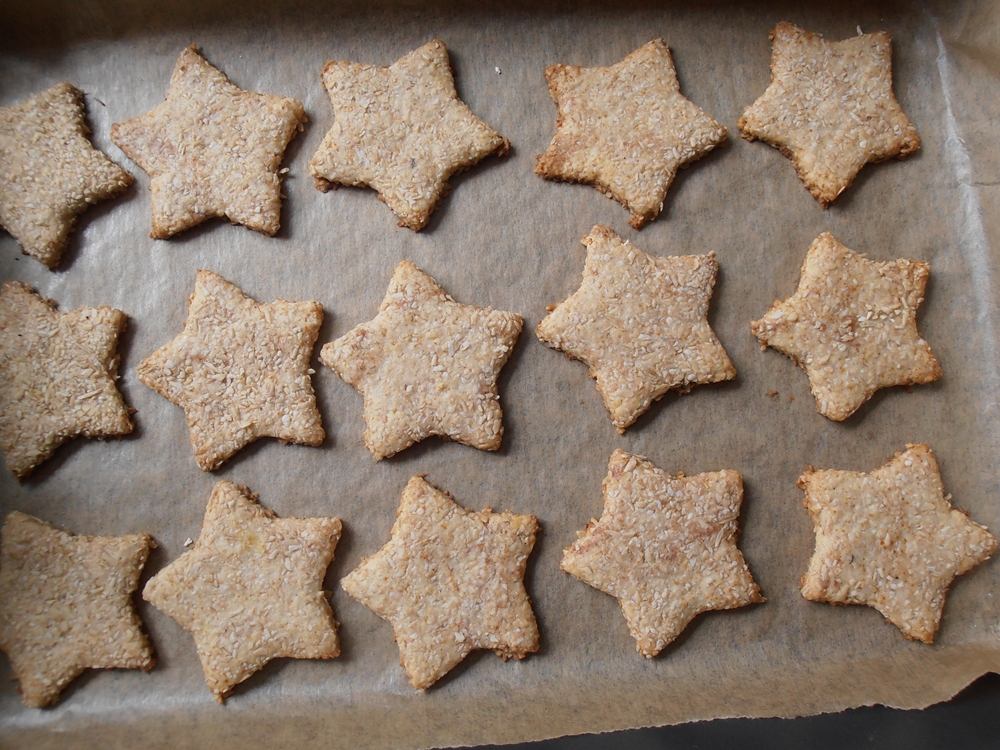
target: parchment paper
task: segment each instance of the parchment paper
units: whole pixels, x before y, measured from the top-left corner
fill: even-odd
[[[871,471],[910,441],[933,446],[954,504],[996,532],[1000,530],[998,316],[997,308],[1000,156],[995,137],[1000,105],[1000,5],[880,3],[738,5],[723,3],[391,3],[40,0],[0,4],[0,104],[9,105],[65,79],[85,91],[94,143],[137,176],[129,194],[85,213],[61,268],[52,273],[22,255],[10,235],[0,234],[0,277],[25,280],[65,309],[110,304],[131,316],[122,345],[121,391],[137,412],[135,434],[120,441],[73,441],[23,484],[0,472],[0,513],[19,509],[81,534],[151,533],[158,543],[143,580],[183,553],[186,537],[196,538],[212,485],[221,478],[248,485],[281,516],[337,515],[346,529],[326,582],[342,636],[343,654],[331,662],[279,660],[262,670],[219,707],[205,686],[192,638],[157,609],[138,603],[159,659],[154,671],[88,671],[47,711],[23,707],[5,659],[0,660],[0,744],[33,748],[134,746],[413,747],[505,742],[720,717],[802,715],[873,703],[915,708],[946,699],[985,671],[1000,669],[1000,568],[994,559],[959,579],[951,589],[936,645],[909,643],[873,609],[807,603],[797,589],[813,547],[813,532],[795,480],[807,466]],[[396,263],[413,260],[459,301],[518,311],[526,328],[500,381],[506,435],[496,454],[432,439],[376,465],[362,444],[362,398],[315,359],[313,380],[329,439],[320,449],[261,440],[209,475],[194,465],[183,412],[136,380],[136,363],[180,332],[197,268],[216,270],[256,299],[318,299],[327,313],[317,347],[374,316]],[[540,652],[518,663],[477,652],[423,695],[409,687],[388,625],[339,589],[338,580],[387,541],[402,487],[417,472],[467,505],[537,514],[543,530],[526,577],[543,636]],[[699,616],[670,648],[651,661],[637,655],[616,601],[557,570],[561,551],[602,507],[600,485],[614,447],[642,453],[667,472],[739,469],[745,478],[741,548],[768,601],[762,605]],[[716,253],[721,269],[709,318],[739,372],[737,381],[662,399],[623,436],[617,435],[584,366],[542,346],[532,332],[547,308],[578,288],[585,254],[579,238],[601,222],[652,254]],[[176,57],[192,41],[240,87],[303,100],[311,122],[289,148],[281,231],[275,239],[215,220],[166,242],[150,240],[148,178],[109,141],[110,124],[145,113],[163,99]],[[455,179],[452,194],[419,235],[400,227],[372,190],[344,189],[324,195],[314,189],[305,167],[334,118],[319,75],[327,58],[387,65],[433,37],[447,42],[462,99],[511,140],[513,151]],[[748,324],[796,288],[799,267],[811,240],[826,230],[875,260],[908,257],[931,263],[932,275],[918,324],[943,365],[944,378],[933,385],[883,390],[843,424],[817,415],[804,373],[776,351],[760,352]],[[555,111],[542,74],[548,64],[609,65],[658,35],[671,46],[684,94],[731,129],[728,143],[678,176],[659,218],[639,233],[627,226],[628,211],[589,187],[545,182],[530,171],[554,132]],[[922,138],[922,150],[904,161],[868,167],[828,211],[820,208],[776,149],[739,139],[735,121],[770,82],[768,31],[783,19],[836,39],[883,29],[893,36],[895,91]]]

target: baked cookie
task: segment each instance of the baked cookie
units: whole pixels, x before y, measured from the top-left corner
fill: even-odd
[[[676,72],[668,47],[662,39],[655,39],[635,51],[612,67],[585,68],[560,64],[549,66],[545,72],[552,98],[558,106],[557,132],[545,153],[537,157],[535,173],[547,179],[590,184],[631,210],[630,225],[639,229],[661,212],[665,195],[679,168],[704,156],[728,137],[726,129],[680,93]]]
[[[458,98],[446,46],[436,39],[411,52],[386,68],[344,61],[328,61],[321,76],[334,110],[335,122],[307,167],[319,190],[326,192],[334,185],[371,186],[400,219],[399,225],[420,231],[449,191],[448,179],[492,154],[500,156],[507,154],[510,142],[479,118]]]
[[[191,548],[147,582],[142,596],[193,635],[209,689],[220,703],[243,681],[276,657],[330,659],[340,655],[336,624],[322,584],[341,534],[341,521],[336,518],[280,518],[258,504],[256,495],[232,482],[220,481],[215,487],[207,507],[201,534]]]
[[[944,493],[936,458],[927,444],[911,445],[873,473],[809,469],[797,482],[805,492],[805,505],[812,517],[816,538],[816,549],[801,583],[802,595],[808,600],[841,604],[867,604],[882,613],[887,620],[897,626],[908,639],[932,643],[938,629],[947,591],[953,579],[984,561],[997,550],[998,540],[964,513],[953,508]]]
[[[850,416],[879,389],[888,386],[930,383],[940,378],[942,371],[928,344],[921,338],[916,326],[916,311],[922,301],[930,269],[927,264],[906,259],[873,263],[841,244],[828,232],[814,240],[803,263],[797,292],[783,302],[776,302],[764,317],[750,325],[762,348],[770,346],[790,357],[806,371],[819,413],[838,422]]]
[[[213,217],[223,217],[271,236],[279,229],[281,198],[280,164],[287,145],[307,120],[302,104],[291,98],[244,91],[231,83],[225,75],[207,62],[193,45],[181,53],[172,74],[166,100],[145,115],[112,126],[111,138],[125,154],[150,175],[152,225],[151,238],[164,239]]]
[[[244,446],[266,435],[287,442],[317,446],[326,438],[310,378],[314,371],[308,366],[323,317],[322,306],[316,302],[288,302],[280,299],[268,304],[255,302],[235,285],[211,271],[198,270],[184,331],[143,361],[137,368],[139,379],[185,411],[196,461],[202,470],[213,471]]]
[[[92,146],[84,115],[83,93],[68,83],[62,83],[32,96],[17,106],[0,107],[0,225],[18,240],[24,252],[50,268],[58,265],[78,216],[91,205],[123,193],[133,181],[133,177]]]
[[[653,257],[620,238],[609,227],[597,226],[581,241],[588,249],[581,287],[543,319],[538,326],[535,334],[545,344],[587,364],[617,430],[621,433],[671,388],[687,393],[693,385],[733,379],[737,372],[708,323],[706,316],[718,268],[714,255]]]
[[[407,260],[398,265],[376,317],[323,347],[320,360],[364,396],[365,443],[377,461],[386,458],[433,434],[484,450],[498,450],[503,434],[502,415],[496,381],[500,371],[509,357],[522,328],[522,318],[515,313],[457,303],[432,278]]]
[[[49,458],[61,444],[76,436],[100,438],[129,434],[133,428],[127,409],[115,384],[119,361],[116,351],[119,337],[126,325],[127,315],[110,307],[83,307],[65,313],[57,312],[54,303],[39,296],[27,284],[8,280],[0,288],[0,443],[8,469],[19,479],[27,476],[40,464]]]
[[[86,668],[136,668],[146,671],[154,666],[154,658],[131,599],[151,547],[156,546],[148,534],[108,537],[75,536],[16,510],[8,515],[0,533],[0,650],[7,652],[26,705],[41,708],[57,700],[60,691]]]
[[[392,624],[406,674],[415,688],[428,688],[476,649],[489,649],[504,659],[521,659],[539,648],[537,624],[523,582],[527,559],[533,547],[538,528],[536,516],[493,512],[488,508],[477,513],[458,506],[447,492],[437,490],[419,475],[412,478],[404,489],[390,541],[340,582],[344,590]]]
[[[791,159],[798,175],[815,198],[826,207],[850,185],[864,164],[904,157],[920,148],[920,138],[897,102],[892,89],[891,38],[886,32],[862,35],[833,43],[784,21],[772,29],[771,83],[763,95],[744,112],[737,125],[744,139],[768,142]]]
[[[674,640],[695,616],[705,611],[736,608],[764,601],[737,546],[739,509],[744,495],[741,473],[730,470],[700,474],[692,477],[670,476],[644,458],[616,449],[610,458],[608,474],[603,483],[604,510],[600,520],[591,520],[576,542],[564,550],[561,569],[596,588],[617,598],[639,652],[650,659]]]

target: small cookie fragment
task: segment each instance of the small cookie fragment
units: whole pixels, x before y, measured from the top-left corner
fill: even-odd
[[[740,472],[730,470],[704,473],[692,477],[670,476],[642,457],[616,449],[610,458],[608,474],[603,483],[604,509],[600,521],[591,520],[574,544],[564,550],[560,569],[618,599],[638,652],[650,659],[678,637],[694,617],[705,611],[738,608],[764,600],[736,544],[738,536],[738,517],[744,489]]]
[[[112,162],[87,139],[89,131],[84,118],[83,93],[68,83],[62,83],[32,96],[17,106],[0,107],[0,225],[18,240],[24,252],[50,268],[56,266],[66,247],[77,218],[88,206],[123,193],[133,181],[133,176]]]
[[[734,379],[736,370],[705,318],[719,265],[713,255],[652,257],[620,238],[609,227],[597,226],[581,241],[588,249],[581,287],[540,322],[535,333],[543,343],[587,364],[616,428],[621,433],[671,388],[688,392],[693,385]]]
[[[392,624],[403,664],[412,685],[420,690],[430,687],[475,649],[490,649],[504,660],[521,659],[539,649],[538,628],[523,581],[527,559],[533,547],[538,528],[536,516],[492,512],[489,507],[477,513],[458,506],[449,494],[437,489],[418,475],[413,477],[404,489],[390,541],[340,582],[346,592]]]
[[[244,294],[237,286],[211,271],[198,270],[184,331],[143,361],[137,368],[139,380],[185,410],[196,462],[203,471],[212,471],[243,447],[261,437],[270,436],[286,442],[317,446],[326,438],[311,382],[310,358],[324,315],[319,302],[288,302],[280,299],[270,304],[259,303]]]
[[[944,494],[939,468],[930,446],[910,443],[905,450],[873,473],[810,469],[799,478],[798,486],[805,491],[805,505],[813,520],[816,537],[816,549],[801,583],[801,593],[807,600],[840,604],[866,604],[878,610],[909,639],[931,644],[939,627],[947,591],[953,579],[984,561],[997,550],[998,541],[986,528],[970,520],[964,512],[954,509]]]
[[[864,164],[904,157],[920,148],[920,138],[896,100],[892,89],[891,38],[886,32],[866,34],[833,43],[784,21],[769,33],[773,43],[771,67],[772,81],[763,95],[745,111],[737,124],[745,140],[759,139],[779,149],[791,161],[804,185],[825,208],[849,186]]]
[[[127,409],[115,384],[119,360],[116,350],[119,337],[126,327],[127,315],[110,307],[83,307],[65,313],[57,312],[53,302],[43,299],[24,283],[7,280],[0,289],[0,443],[8,469],[19,479],[26,477],[40,464],[49,458],[61,444],[76,436],[102,438],[129,434],[133,428]]]
[[[700,158],[727,139],[727,129],[682,95],[670,51],[662,39],[654,39],[611,67],[586,68],[559,64],[547,67],[545,73],[552,97],[558,108],[557,131],[547,151],[538,157],[534,172],[547,179],[590,184],[631,210],[630,225],[638,230],[661,212],[665,195],[679,168]]]
[[[273,512],[260,506],[251,490],[226,481],[217,482],[207,507],[201,532],[193,547],[150,579],[144,588],[142,597],[175,620],[194,637],[208,687],[220,703],[243,681],[276,657],[327,659],[339,656],[337,626],[322,583],[343,529],[339,518],[277,518]]]
[[[335,122],[307,167],[319,190],[326,192],[332,185],[371,186],[400,219],[399,225],[418,231],[424,227],[449,190],[448,178],[492,154],[502,156],[508,154],[510,142],[479,118],[458,98],[446,46],[437,39],[417,48],[387,68],[344,61],[328,61],[321,76],[334,110]]]
[[[164,239],[213,217],[221,217],[271,236],[279,229],[281,201],[279,167],[287,145],[307,120],[302,104],[294,99],[245,91],[232,84],[224,74],[208,63],[193,45],[181,53],[172,74],[166,100],[145,115],[112,126],[111,138],[125,154],[150,175],[152,238]]]
[[[438,435],[484,450],[497,450],[501,445],[503,426],[496,381],[523,327],[519,314],[457,303],[432,278],[407,260],[398,265],[376,317],[323,347],[320,360],[364,396],[365,444],[376,460],[388,457],[429,436]]]
[[[850,416],[881,387],[929,383],[942,377],[942,370],[928,344],[920,336],[916,326],[916,310],[922,302],[930,267],[925,263],[904,259],[876,263],[842,245],[829,233],[824,233],[813,242],[803,264],[797,292],[783,302],[775,302],[766,316],[751,324],[752,333],[760,340],[762,349],[769,345],[790,357],[806,371],[819,413],[838,422]]]
[[[29,515],[14,511],[7,516],[0,535],[0,650],[7,652],[26,704],[39,709],[56,701],[61,690],[86,668],[121,668],[150,670],[155,661],[131,599],[153,542],[147,533],[115,537],[73,536]]]

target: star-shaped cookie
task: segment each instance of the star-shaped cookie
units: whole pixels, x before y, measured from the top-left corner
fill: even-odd
[[[315,301],[259,303],[244,294],[237,286],[211,271],[198,270],[184,331],[143,361],[137,368],[139,380],[185,410],[196,462],[205,471],[214,470],[237,451],[260,437],[270,436],[286,442],[318,446],[325,438],[310,378],[314,371],[308,366],[323,317],[322,306]]]
[[[271,236],[279,229],[281,201],[279,167],[287,145],[307,119],[302,104],[294,99],[245,91],[232,84],[225,75],[207,62],[192,45],[180,55],[172,75],[166,100],[145,115],[112,126],[111,138],[125,154],[150,175],[152,226],[151,237],[164,239],[213,217],[221,217]]]
[[[600,521],[591,520],[576,542],[564,550],[561,569],[596,588],[617,598],[639,652],[651,659],[678,636],[693,618],[704,611],[737,608],[764,600],[736,544],[743,489],[741,473],[729,470],[673,478],[642,457],[616,449],[610,458],[608,474],[603,483],[604,509]]]
[[[49,458],[62,443],[76,436],[101,438],[129,434],[133,428],[126,407],[115,385],[119,360],[116,350],[119,336],[126,326],[127,315],[110,307],[83,307],[64,313],[57,312],[53,303],[40,297],[27,284],[7,280],[0,289],[0,443],[8,469],[19,478],[27,477],[34,468]]]
[[[340,655],[336,624],[322,583],[340,537],[342,525],[338,518],[277,518],[273,512],[260,506],[249,489],[221,480],[215,487],[208,504],[200,536],[191,549],[147,581],[142,596],[193,635],[209,689],[220,703],[242,682],[274,658],[330,659]]]
[[[661,212],[665,196],[679,168],[700,158],[727,139],[727,129],[682,95],[670,52],[662,38],[647,43],[611,67],[586,68],[559,64],[550,66],[545,71],[551,95],[558,107],[557,131],[546,152],[538,157],[534,172],[547,179],[590,184],[631,210],[630,225],[639,229]]]
[[[328,61],[321,76],[334,110],[335,122],[307,167],[318,189],[325,192],[335,185],[371,186],[400,219],[399,225],[420,231],[449,191],[448,179],[490,155],[506,155],[510,143],[478,117],[458,98],[445,43],[434,39],[385,68],[344,61]]]
[[[503,432],[502,415],[496,381],[520,334],[523,319],[514,313],[462,304],[455,301],[429,276],[407,260],[398,265],[376,317],[323,347],[320,360],[364,396],[365,443],[377,461],[386,458],[433,434],[485,450],[499,449]]]
[[[737,124],[744,139],[759,139],[772,145],[792,160],[795,170],[813,196],[825,207],[850,185],[865,163],[904,157],[920,148],[920,138],[897,102],[892,89],[891,40],[886,32],[862,35],[833,43],[784,21],[772,29],[772,81],[763,95],[745,111]]]
[[[438,490],[418,475],[411,479],[404,490],[389,543],[340,581],[343,589],[392,625],[405,670],[414,688],[428,688],[476,649],[490,649],[503,659],[521,659],[539,648],[538,628],[523,582],[527,559],[533,547],[538,527],[536,516],[493,512],[488,508],[477,513],[458,506],[448,493]]]
[[[156,546],[147,534],[112,537],[74,536],[28,515],[15,511],[8,515],[0,534],[0,650],[7,652],[26,705],[41,708],[55,701],[62,689],[86,668],[136,668],[146,671],[154,666],[154,658],[131,599],[151,547]]]
[[[714,255],[653,257],[620,238],[608,227],[597,226],[581,241],[588,249],[581,287],[540,322],[535,333],[543,343],[587,364],[617,430],[621,433],[671,388],[687,392],[693,385],[728,380],[736,376],[735,369],[705,318],[718,268]]]
[[[123,193],[133,181],[133,177],[92,146],[87,137],[89,131],[84,118],[83,93],[68,83],[62,83],[35,95],[18,105],[0,108],[0,225],[18,240],[24,252],[50,268],[56,266],[66,247],[77,218],[90,205]]]
[[[800,587],[805,599],[841,604],[867,604],[882,613],[887,620],[897,626],[908,639],[932,643],[938,629],[947,591],[953,579],[984,561],[998,549],[998,539],[962,512],[953,508],[944,493],[937,462],[929,445],[911,445],[873,473],[810,469],[797,482],[805,492],[805,505],[812,517],[816,538],[816,548]]]
[[[922,301],[930,269],[927,264],[906,259],[876,263],[849,249],[826,232],[813,242],[803,264],[797,293],[783,302],[775,302],[766,315],[750,325],[762,348],[770,346],[783,353],[806,370],[819,413],[837,422],[848,418],[879,389],[887,386],[930,383],[940,378],[943,373],[932,351],[916,329],[916,311]]]

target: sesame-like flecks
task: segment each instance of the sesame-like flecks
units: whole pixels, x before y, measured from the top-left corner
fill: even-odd
[[[664,198],[679,168],[695,161],[726,140],[726,129],[680,93],[680,88],[670,51],[661,38],[645,44],[612,67],[586,68],[559,64],[548,67],[544,73],[558,110],[557,131],[546,152],[538,157],[534,172],[547,179],[591,184],[632,211],[629,224],[639,229],[661,212]]]
[[[146,671],[154,665],[153,655],[131,599],[151,547],[155,546],[147,533],[115,537],[74,536],[26,514],[14,512],[8,515],[0,534],[0,650],[7,652],[26,704],[41,708],[55,701],[63,688],[86,668],[136,668]]]
[[[193,45],[181,54],[173,71],[166,100],[145,115],[112,126],[111,139],[151,177],[152,238],[164,239],[213,217],[222,217],[272,236],[279,228],[281,201],[279,168],[286,146],[307,120],[302,104],[294,99],[245,91],[232,84],[227,77],[204,59]]]
[[[255,495],[246,488],[226,481],[217,482],[207,507],[201,532],[194,546],[154,576],[144,587],[143,598],[174,619],[194,637],[208,687],[220,703],[243,681],[277,657],[329,659],[340,655],[335,621],[322,583],[343,529],[339,518],[277,518],[273,512],[260,506]]]
[[[916,325],[916,311],[922,301],[930,270],[927,264],[907,259],[873,263],[841,244],[828,232],[815,239],[804,260],[797,292],[783,302],[776,302],[763,318],[750,324],[762,347],[770,346],[790,357],[806,371],[819,413],[838,422],[850,416],[879,389],[887,386],[929,383],[941,378],[942,370],[928,344],[921,338]]]
[[[334,185],[371,186],[400,219],[399,225],[415,230],[421,230],[449,190],[448,178],[474,165],[490,154],[506,155],[510,143],[478,117],[458,98],[445,43],[434,39],[386,67],[339,61],[328,61],[321,76],[334,110],[335,121],[307,168],[316,181],[316,187],[324,192]]]
[[[457,505],[448,494],[431,486],[419,475],[411,479],[403,492],[390,542],[342,580],[341,585],[350,594],[392,624],[404,667],[413,687],[427,689],[475,649],[490,649],[503,659],[521,659],[539,648],[538,628],[523,581],[527,559],[533,547],[538,528],[536,516],[468,510]]]
[[[267,435],[283,441],[315,446],[321,444],[325,436],[312,385],[309,363],[323,317],[322,305],[315,301],[259,303],[245,295],[237,286],[211,271],[199,270],[183,333],[142,361],[137,369],[139,380],[185,410],[196,461],[204,471],[213,470],[247,444]]]
[[[586,363],[616,427],[621,433],[670,389],[688,391],[693,385],[733,379],[737,372],[708,323],[706,317],[718,266],[715,255],[655,257],[646,254],[605,227],[597,225],[582,241],[588,250],[581,287],[540,322],[536,333],[542,342]]]
[[[806,472],[797,481],[805,493],[805,505],[813,519],[817,546],[801,585],[802,595],[808,600],[841,604],[867,604],[882,613],[887,620],[897,626],[908,639],[932,643],[941,620],[946,594],[953,579],[984,561],[997,550],[998,540],[964,513],[953,508],[945,495],[936,459],[929,445],[911,445],[873,473],[827,470]]]
[[[433,434],[485,450],[499,449],[503,434],[502,415],[496,381],[522,329],[522,318],[515,313],[462,304],[449,297],[431,277],[406,260],[398,265],[376,317],[323,347],[320,360],[364,396],[365,443],[377,461],[386,458]]]
[[[920,147],[920,138],[896,100],[892,87],[891,40],[887,33],[864,34],[835,43],[783,21],[770,33],[773,44],[771,65],[772,81],[763,95],[745,111],[737,124],[744,139],[759,139],[772,145],[793,161],[794,168],[807,188],[825,208],[849,186],[864,164],[908,155]]]
[[[24,252],[50,268],[56,266],[66,247],[77,218],[90,205],[123,193],[133,181],[133,177],[92,146],[87,137],[89,133],[84,117],[83,93],[68,83],[62,83],[35,95],[18,105],[0,108],[0,225],[17,239]]]
[[[25,478],[40,464],[49,458],[62,443],[76,436],[99,438],[129,434],[133,428],[127,409],[115,384],[119,361],[116,351],[119,337],[125,327],[127,318],[123,312],[109,307],[82,307],[65,313],[57,312],[53,303],[40,297],[27,284],[7,280],[0,289],[0,443],[8,469],[19,478]]]
[[[591,520],[576,542],[565,550],[560,568],[596,588],[617,598],[638,651],[650,659],[678,637],[694,616],[709,610],[732,609],[764,601],[737,545],[739,511],[743,495],[742,475],[732,470],[704,473],[692,477],[670,476],[642,457],[616,449],[610,458],[608,474],[603,483],[604,510],[600,520]]]

